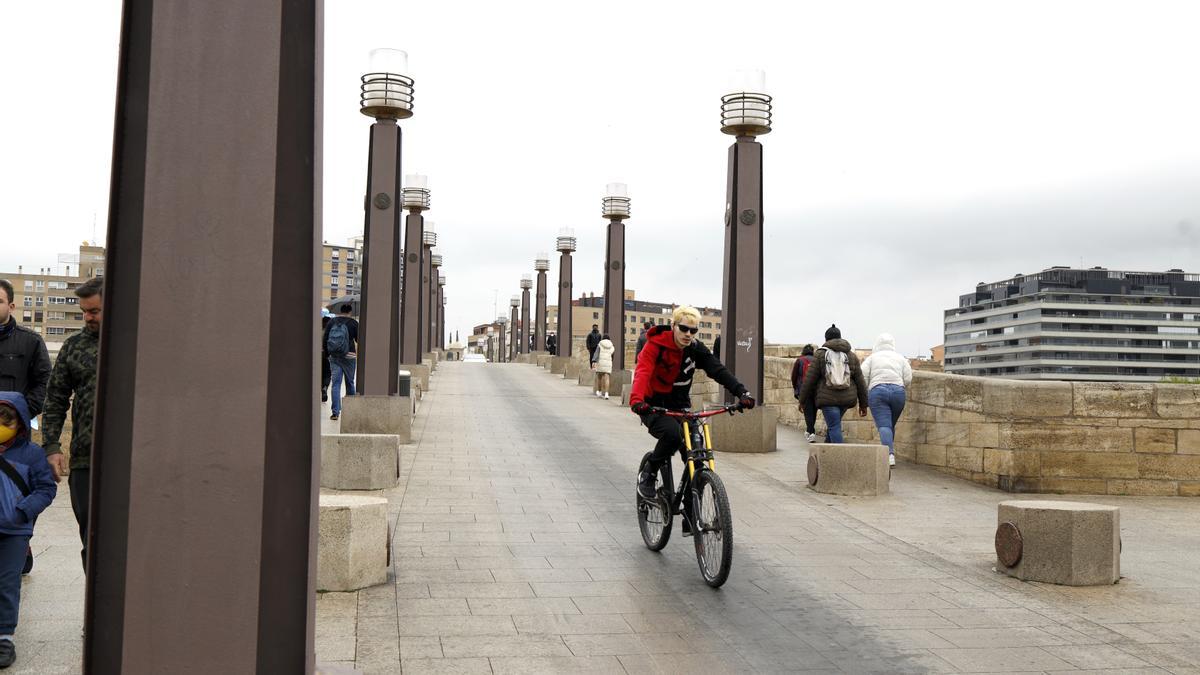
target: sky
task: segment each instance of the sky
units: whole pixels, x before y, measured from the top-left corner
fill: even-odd
[[[893,332],[900,352],[917,357],[942,341],[942,313],[976,285],[1058,265],[1200,272],[1200,87],[1195,86],[1195,26],[1200,25],[1200,5],[1188,2],[623,2],[388,2],[340,0],[326,3],[324,122],[324,239],[337,244],[361,233],[370,119],[358,112],[358,86],[372,47],[404,48],[416,83],[414,117],[403,121],[403,172],[428,174],[447,285],[447,328],[464,332],[497,316],[540,251],[552,252],[559,227],[574,227],[579,244],[575,265],[575,293],[602,292],[604,220],[599,209],[607,182],[628,183],[633,215],[627,222],[627,287],[646,300],[720,306],[726,154],[732,138],[719,132],[719,106],[735,68],[762,68],[774,103],[774,130],[764,137],[765,337],[768,342],[817,342],[832,321],[855,346],[870,346],[879,332]],[[0,270],[53,266],[82,241],[105,237],[120,4],[111,0],[65,0],[55,3],[8,3],[0,12],[0,56],[7,88],[0,115],[7,161],[0,163]],[[67,83],[81,106],[53,106],[53,88]]]

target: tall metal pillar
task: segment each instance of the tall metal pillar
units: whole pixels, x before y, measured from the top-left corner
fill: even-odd
[[[529,340],[531,324],[530,316],[531,314],[530,299],[532,284],[533,283],[530,275],[524,274],[520,282],[520,286],[522,290],[522,300],[521,323],[520,330],[518,334],[520,338],[518,354],[526,354],[529,352]]]
[[[400,247],[400,211],[395,198],[400,192],[400,155],[401,133],[395,119],[381,117],[372,125],[364,231],[362,286],[360,303],[357,389],[360,394],[381,395],[396,394],[399,348]]]
[[[548,253],[539,253],[535,261],[535,269],[537,273],[536,288],[534,338],[534,348],[539,353],[546,352],[547,304],[547,274],[549,267]]]
[[[558,296],[557,355],[567,357],[571,356],[573,340],[572,333],[573,263],[571,255],[576,249],[577,243],[573,228],[562,228],[557,238],[557,250],[561,253]]]
[[[506,332],[505,327],[508,322],[508,318],[504,316],[500,316],[495,320],[498,326],[497,335],[498,334],[496,360],[498,362],[508,362],[508,354],[506,340]]]
[[[603,332],[608,334],[615,347],[613,358],[613,373],[620,373],[624,368],[624,350],[625,334],[624,307],[625,243],[623,220],[630,217],[630,199],[627,193],[627,186],[622,183],[612,183],[607,186],[607,196],[603,200],[603,214],[609,221],[607,232],[604,292],[604,305]]]
[[[444,289],[446,282],[446,276],[439,274],[438,283],[438,297],[436,305],[438,312],[437,329],[437,344],[443,351],[446,347],[445,336],[445,296]]]
[[[82,672],[94,674],[191,672],[312,673],[316,560],[318,417],[319,290],[323,8],[321,0],[265,0],[255,3],[216,3],[199,11],[187,0],[124,0],[122,16],[107,238],[107,262],[91,470]],[[254,309],[257,319],[238,327],[238,349],[218,340],[183,338],[211,333],[211,317],[226,313],[231,296]],[[186,373],[185,386],[171,374]],[[218,249],[221,256],[196,255]]]
[[[422,322],[420,327],[422,350],[422,357],[433,350],[431,320],[433,316],[432,290],[436,285],[436,278],[433,266],[432,250],[437,244],[437,234],[434,221],[429,221],[426,225],[423,236],[421,283],[420,292],[421,316]]]
[[[763,396],[763,284],[762,189],[763,151],[755,137],[771,130],[771,97],[762,92],[765,88],[761,71],[751,71],[743,75],[747,81],[740,91],[722,97],[722,132],[736,136],[728,151],[727,198],[724,251],[722,353],[718,355],[735,376],[757,396]],[[732,401],[732,394],[725,392],[726,400]]]
[[[420,174],[405,175],[404,206],[408,211],[405,222],[402,298],[400,309],[400,345],[399,360],[401,364],[413,365],[420,364],[425,350],[424,334],[421,328],[424,324],[424,304],[421,300],[423,291],[422,274],[424,263],[424,223],[423,212],[430,208],[431,202],[427,176]]]
[[[440,316],[439,285],[440,268],[442,263],[442,256],[434,250],[431,250],[430,261],[430,281],[428,306],[430,310],[427,322],[428,326],[428,337],[429,351],[440,348],[439,327],[438,321]]]
[[[514,295],[510,298],[511,316],[511,343],[509,346],[509,361],[515,361],[519,350],[520,336],[518,310],[521,302],[520,296]]]

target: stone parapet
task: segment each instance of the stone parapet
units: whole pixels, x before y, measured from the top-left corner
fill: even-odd
[[[811,443],[809,449],[808,478],[810,487],[820,493],[856,496],[877,496],[889,493],[890,470],[888,464],[888,450],[886,446],[875,444],[845,444]]]

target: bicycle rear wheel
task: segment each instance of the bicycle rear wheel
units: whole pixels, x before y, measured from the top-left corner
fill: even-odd
[[[703,470],[696,475],[692,496],[694,513],[696,521],[693,525],[693,536],[696,554],[701,573],[708,585],[715,588],[721,586],[727,579],[731,568],[733,548],[732,516],[727,493],[720,478],[713,471]]]
[[[656,484],[657,497],[652,500],[646,500],[637,493],[636,502],[638,524],[646,547],[653,551],[659,551],[666,546],[670,538],[672,526],[671,501],[671,469],[670,462],[666,462],[660,467]],[[639,466],[639,474],[647,464],[651,453],[646,453]]]

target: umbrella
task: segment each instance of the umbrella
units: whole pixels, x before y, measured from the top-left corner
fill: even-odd
[[[357,305],[360,300],[360,295],[356,294],[351,294],[332,300],[325,306],[332,311],[336,312],[342,304],[350,304]]]

